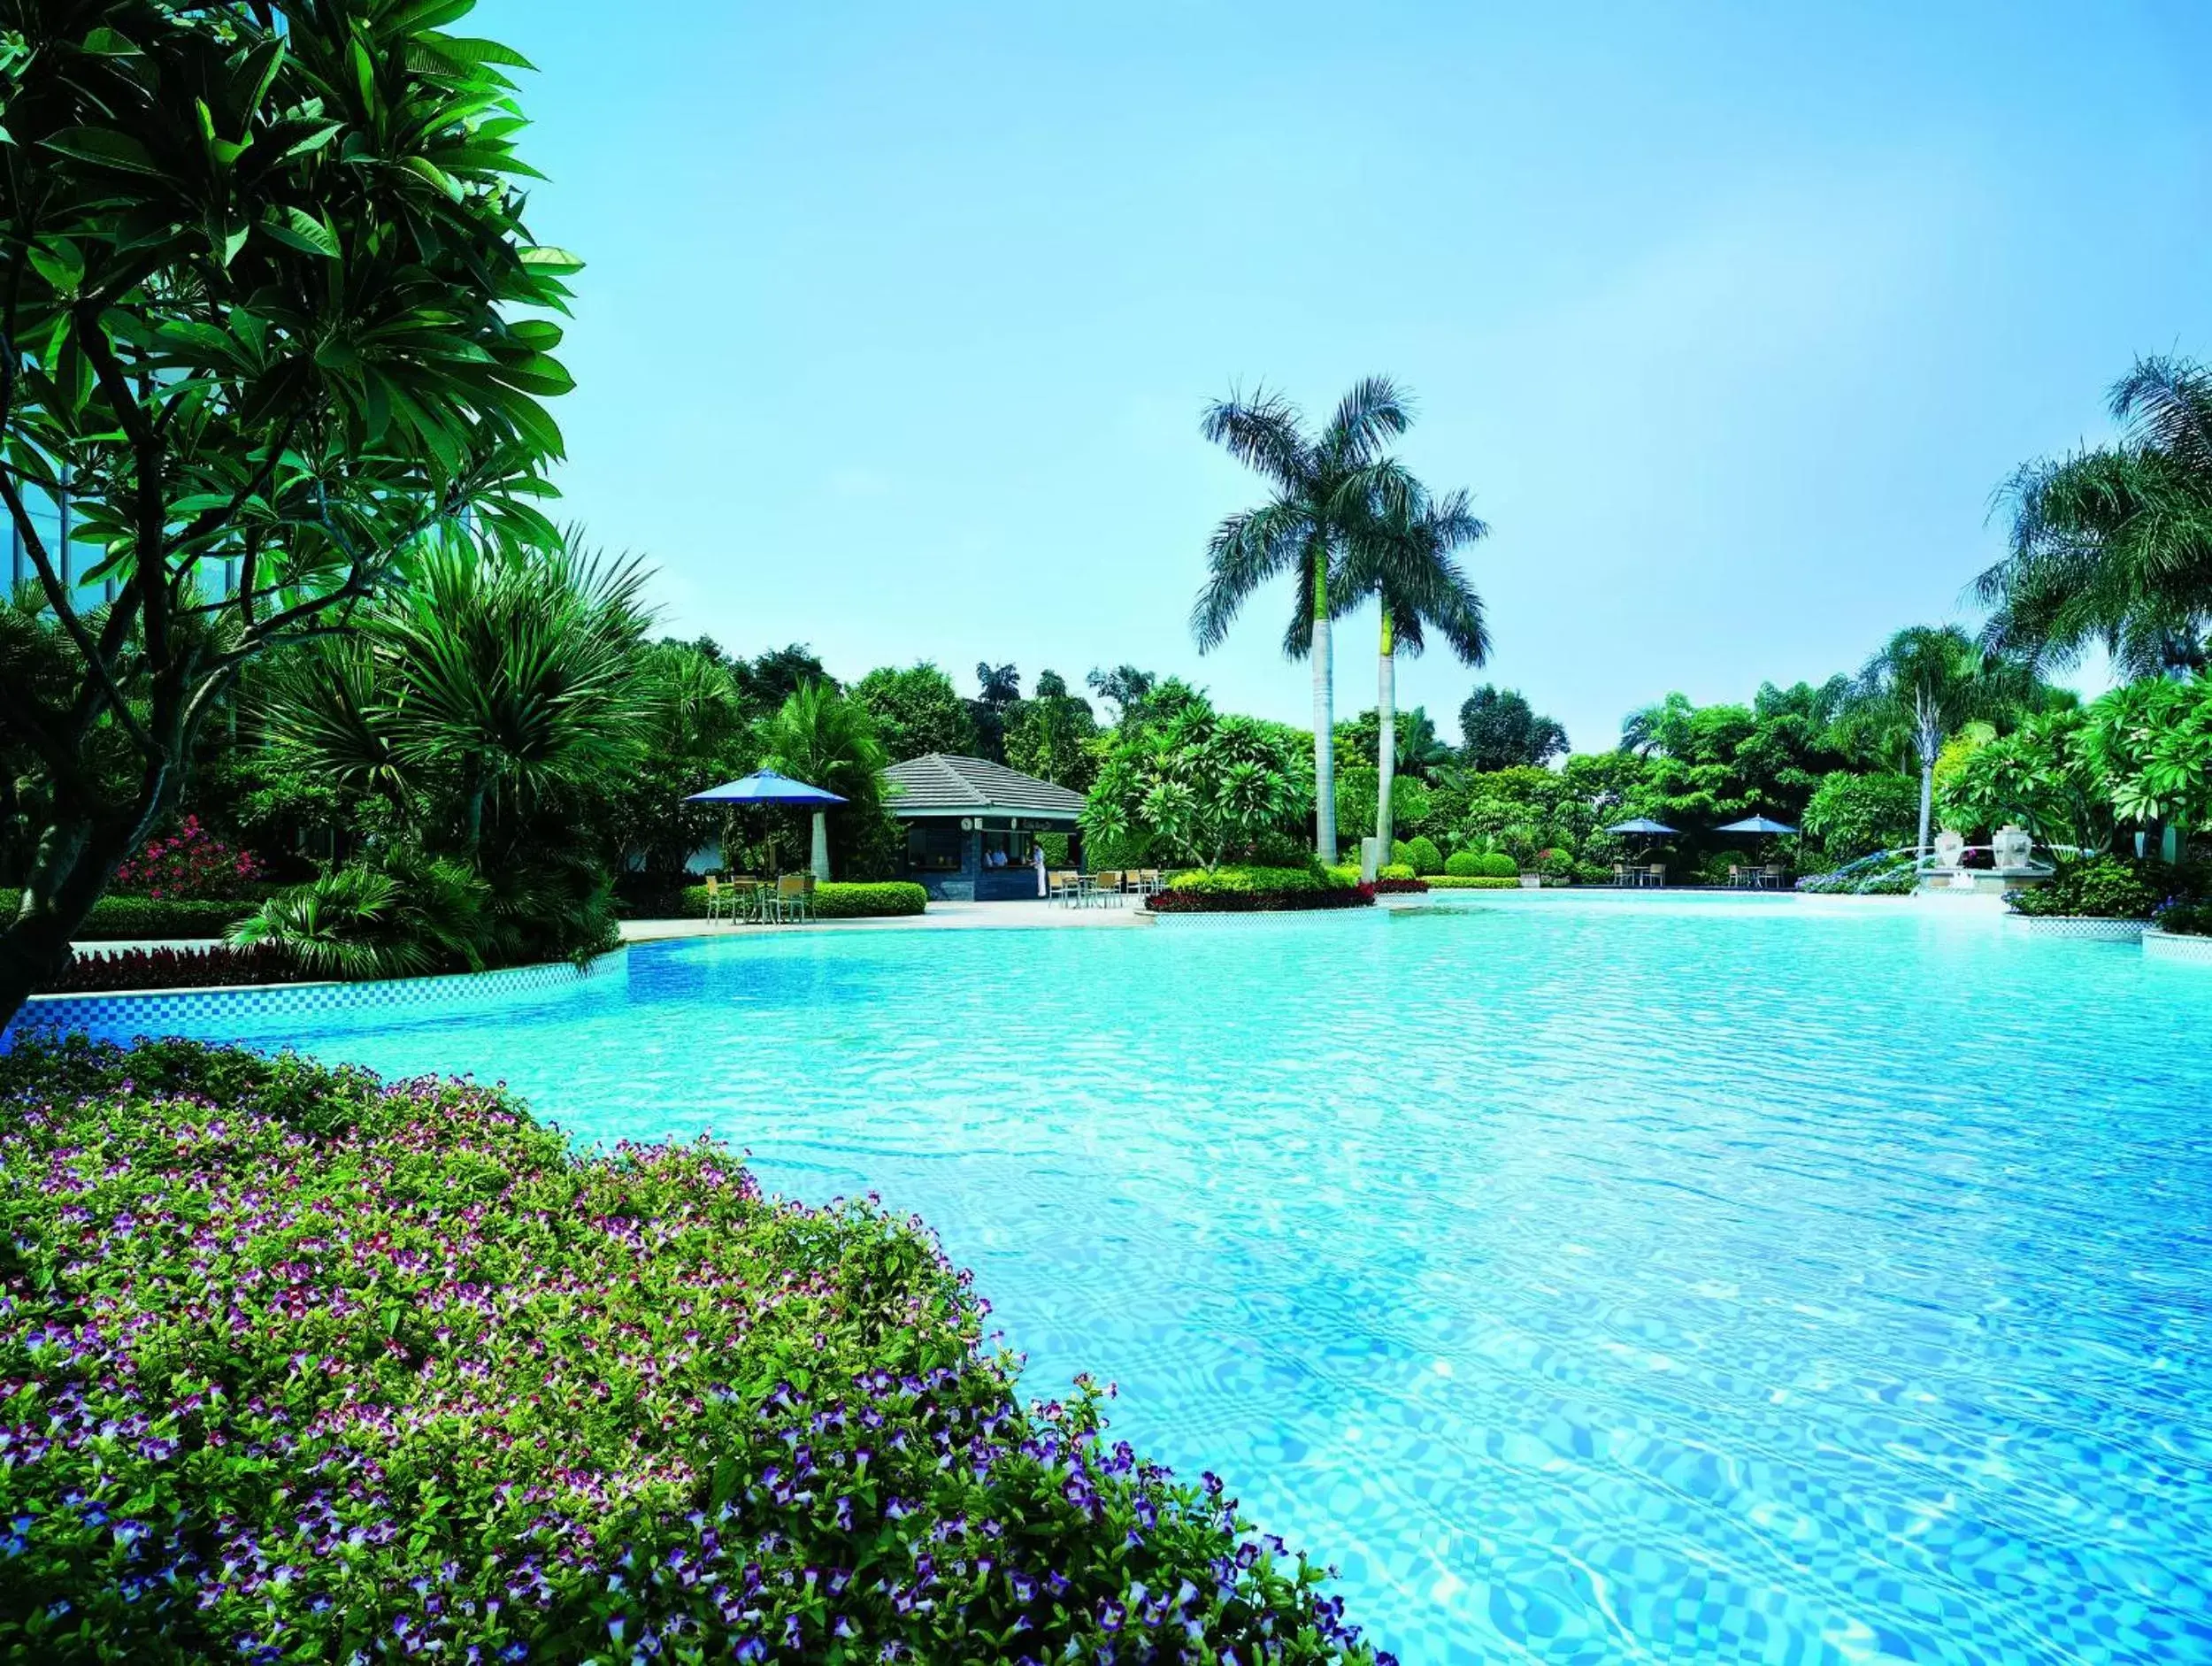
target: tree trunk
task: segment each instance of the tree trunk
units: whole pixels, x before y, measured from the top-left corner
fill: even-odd
[[[1924,854],[1931,847],[1933,758],[1923,754],[1918,824],[1918,849]]]
[[[53,980],[68,963],[73,940],[81,929],[117,867],[136,848],[158,810],[161,800],[157,788],[150,803],[105,818],[56,805],[49,818],[15,917],[0,933],[0,1032],[14,1020],[29,996]]]
[[[1331,629],[1327,589],[1327,549],[1325,542],[1317,542],[1314,554],[1314,614],[1311,649],[1316,782],[1316,851],[1323,863],[1335,864],[1338,853],[1334,798],[1333,715],[1333,673]]]
[[[818,883],[827,883],[830,879],[830,863],[825,811],[815,810],[811,818],[811,842],[810,863],[811,871]]]
[[[1394,777],[1394,645],[1392,614],[1386,606],[1381,610],[1379,671],[1379,728],[1378,763],[1379,781],[1376,823],[1379,848],[1379,866],[1393,861],[1394,832],[1393,791]]]

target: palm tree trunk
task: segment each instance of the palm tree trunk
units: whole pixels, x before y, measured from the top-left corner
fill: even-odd
[[[1325,541],[1317,541],[1314,555],[1314,616],[1311,647],[1316,783],[1316,850],[1324,863],[1334,864],[1338,852],[1334,798],[1333,717],[1333,660],[1327,587],[1327,548]]]
[[[1924,853],[1931,846],[1932,775],[1935,759],[1924,754],[1922,759],[1922,769],[1918,825],[1918,848]]]
[[[1378,761],[1379,785],[1375,824],[1379,844],[1378,866],[1393,861],[1394,835],[1393,794],[1394,773],[1394,642],[1392,615],[1387,605],[1380,610],[1379,673],[1379,730]]]
[[[830,879],[830,865],[825,811],[816,810],[812,816],[810,864],[812,874],[818,883],[828,883]]]

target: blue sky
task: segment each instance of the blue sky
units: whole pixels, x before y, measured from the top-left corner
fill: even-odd
[[[743,649],[810,641],[840,676],[926,656],[971,684],[978,658],[1081,673],[1123,659],[1200,679],[1227,706],[1302,721],[1307,676],[1279,656],[1287,592],[1262,596],[1228,648],[1200,659],[1185,626],[1210,526],[1257,488],[1195,430],[1207,398],[1263,380],[1320,411],[1357,375],[1393,373],[1420,398],[1402,455],[1434,488],[1469,487],[1494,532],[1471,560],[1497,640],[1490,667],[1472,674],[1439,654],[1400,670],[1401,702],[1427,704],[1448,733],[1473,681],[1516,684],[1586,747],[1608,743],[1625,710],[1678,687],[1701,702],[1854,666],[1894,626],[1963,616],[1962,590],[2000,547],[1989,494],[2021,459],[2104,434],[2103,390],[2139,351],[2212,353],[2212,119],[2197,90],[2212,53],[2212,9],[2189,0],[1824,6],[1200,4],[768,5],[672,0],[623,14],[557,0],[487,0],[469,26],[528,53],[535,231],[588,260],[568,347],[566,508],[599,541],[649,557],[666,625]],[[1347,622],[1337,666],[1340,715],[1373,703],[1372,615]]]

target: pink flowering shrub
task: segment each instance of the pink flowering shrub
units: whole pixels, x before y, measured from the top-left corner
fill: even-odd
[[[227,901],[250,896],[265,877],[261,865],[250,853],[232,848],[210,834],[196,817],[187,815],[175,833],[154,841],[117,869],[113,883],[118,889],[142,893],[151,898],[173,901]]]
[[[985,1342],[983,1304],[922,1230],[865,1203],[813,1209],[765,1197],[731,1152],[710,1142],[580,1156],[501,1090],[438,1079],[382,1084],[366,1073],[166,1042],[123,1050],[74,1041],[0,1057],[0,1656],[41,1660],[972,1662],[1374,1662],[1310,1563],[1251,1535],[1213,1477],[1189,1487],[1102,1435],[1098,1392],[1025,1407],[1011,1358]]]

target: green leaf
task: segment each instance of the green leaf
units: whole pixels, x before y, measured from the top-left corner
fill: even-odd
[[[114,57],[134,57],[141,55],[139,47],[116,30],[103,27],[91,29],[84,36],[80,43],[80,50],[95,55]]]
[[[581,258],[565,250],[552,246],[526,245],[518,250],[518,256],[522,265],[535,275],[557,278],[573,275],[584,270],[585,265]]]
[[[462,188],[458,183],[425,157],[419,156],[407,157],[403,165],[410,171],[428,181],[455,203],[460,203],[464,197]]]
[[[282,219],[273,217],[263,221],[258,228],[272,240],[298,250],[335,259],[339,254],[339,245],[334,230],[299,207],[288,207]]]
[[[34,243],[27,252],[32,267],[57,291],[65,296],[74,296],[81,286],[84,273],[83,257],[73,242],[60,241],[50,243]]]
[[[111,168],[156,176],[162,172],[152,157],[136,139],[109,129],[79,127],[62,130],[42,142],[45,147],[81,161]]]
[[[432,35],[422,38],[421,44],[458,62],[472,65],[499,65],[534,72],[537,65],[512,49],[492,40]]]

